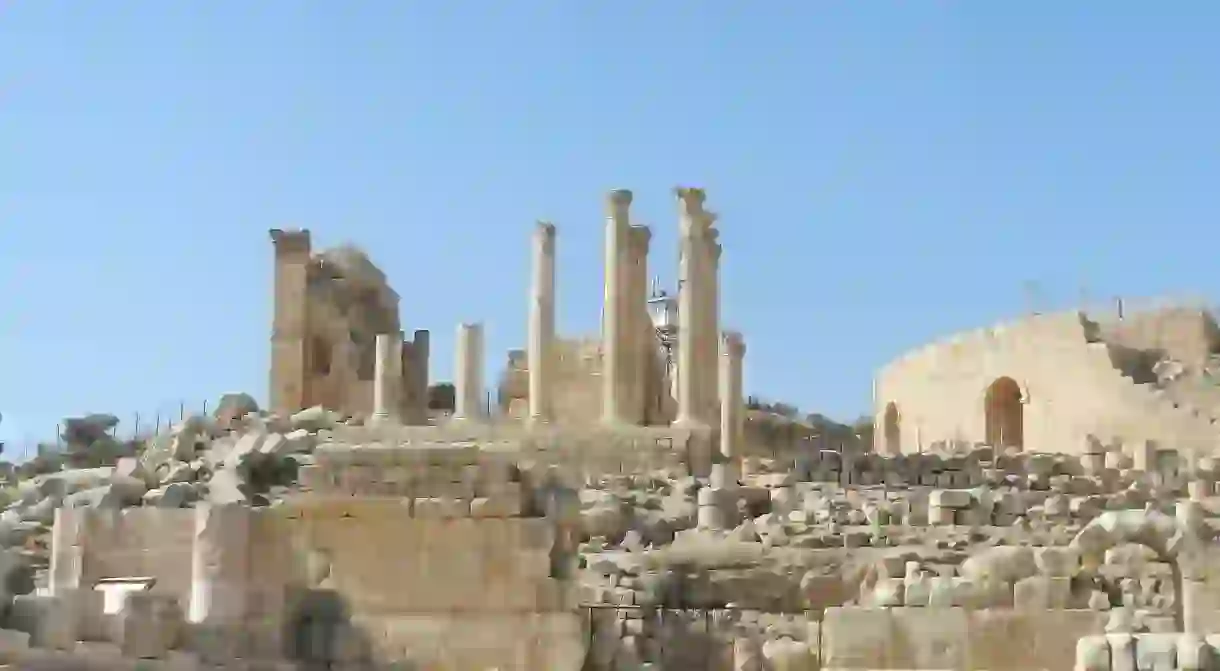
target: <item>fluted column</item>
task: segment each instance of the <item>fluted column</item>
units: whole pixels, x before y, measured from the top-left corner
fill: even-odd
[[[724,468],[724,480],[728,484],[736,483],[740,476],[740,460],[744,434],[743,361],[746,349],[742,334],[730,331],[723,334],[720,344],[719,368],[720,426],[720,460]]]
[[[483,374],[483,326],[479,323],[463,323],[458,327],[455,345],[456,354],[455,371],[455,417],[462,419],[479,419],[483,417],[484,393]]]
[[[556,229],[552,223],[538,222],[533,237],[533,259],[530,308],[528,330],[528,392],[530,420],[534,422],[550,422],[553,418],[553,344],[555,336],[555,275]]]
[[[401,400],[403,383],[403,334],[399,333],[378,334],[375,339],[375,363],[373,385],[373,419],[377,422],[400,421]]]
[[[603,360],[602,365],[603,399],[602,421],[613,424],[623,422],[622,412],[625,402],[624,393],[626,364],[629,359],[629,347],[627,337],[629,326],[625,308],[626,282],[626,261],[630,235],[629,208],[632,201],[632,193],[624,188],[610,192],[607,201],[607,212],[604,267],[605,277],[602,329]]]

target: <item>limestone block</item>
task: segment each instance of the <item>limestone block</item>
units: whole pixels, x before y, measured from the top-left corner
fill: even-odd
[[[928,502],[929,506],[934,507],[938,507],[960,509],[968,508],[972,505],[973,499],[969,491],[961,490],[938,489],[930,492]]]
[[[515,492],[505,492],[490,496],[473,498],[470,503],[470,513],[473,518],[493,518],[518,517],[522,515],[523,509],[523,504],[519,489]]]
[[[1080,638],[1076,646],[1074,671],[1110,671],[1111,665],[1111,651],[1109,642],[1104,635],[1094,635]]]
[[[958,669],[971,668],[969,660],[969,619],[966,610],[959,608],[947,608],[931,612],[921,609],[892,609],[892,638],[889,647],[888,668],[907,669]]]
[[[1152,633],[1144,633],[1136,636],[1135,645],[1136,668],[1142,671],[1175,671],[1179,668],[1177,658],[1177,640],[1181,634],[1175,633],[1158,634]]]
[[[23,595],[14,598],[9,613],[8,622],[10,626],[29,635],[29,645],[54,650],[72,650],[77,642],[76,613],[68,600],[49,596]]]
[[[412,505],[413,515],[418,518],[429,519],[444,519],[466,517],[471,516],[471,504],[469,499],[437,498],[427,497],[425,498],[414,498]]]
[[[933,526],[952,525],[956,523],[955,515],[956,510],[945,507],[929,505],[927,519],[928,524]]]
[[[1121,633],[1104,634],[1109,644],[1111,653],[1110,668],[1114,671],[1137,671],[1135,638],[1131,634]]]
[[[176,646],[181,638],[184,625],[184,618],[182,610],[174,597],[142,591],[127,593],[121,613],[119,641],[124,656],[139,659],[163,658],[169,650]]]
[[[0,630],[0,664],[13,663],[17,662],[30,647],[30,633],[5,628]]]
[[[1202,637],[1196,634],[1182,633],[1177,636],[1176,644],[1177,648],[1176,652],[1178,668],[1184,671],[1199,671],[1216,669],[1215,656],[1212,649]]]
[[[892,611],[888,609],[874,609],[836,607],[826,609],[821,627],[823,668],[860,669],[898,668],[889,664],[890,651],[894,630]]]
[[[1014,608],[1021,611],[1038,612],[1053,609],[1062,609],[1067,608],[1070,597],[1070,578],[1065,578],[1042,576],[1033,576],[1017,581],[1014,586]]]

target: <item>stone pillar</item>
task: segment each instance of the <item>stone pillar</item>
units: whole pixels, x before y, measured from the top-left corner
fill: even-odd
[[[402,415],[404,424],[419,425],[426,424],[428,419],[428,399],[430,350],[430,331],[422,329],[418,329],[413,332],[413,338],[409,346],[404,346],[402,352],[402,365],[404,390],[409,390],[402,398]]]
[[[54,518],[52,530],[50,563],[48,581],[49,590],[52,596],[59,596],[67,591],[76,589],[80,587],[83,571],[85,532],[85,521],[89,513],[88,509],[59,507],[54,510]]]
[[[717,230],[713,228],[715,217],[703,208],[706,196],[701,189],[678,188],[676,192],[679,203],[681,227],[680,242],[678,332],[678,414],[675,424],[686,425],[711,425],[710,407],[716,394],[715,373],[718,333],[716,310],[716,295],[714,288],[716,273],[711,267],[713,258],[718,258]]]
[[[700,368],[706,372],[702,382],[702,396],[704,407],[700,414],[710,422],[714,422],[720,410],[718,376],[720,352],[719,300],[719,266],[722,248],[716,240],[719,231],[712,227],[715,221],[715,214],[705,212],[703,216],[706,236],[702,249],[705,258],[701,266],[704,273],[703,283],[704,289],[702,300],[704,304],[700,312],[702,319],[701,329],[707,335],[702,342],[702,350],[700,358]]]
[[[251,508],[241,504],[214,505],[202,504],[194,510],[194,535],[191,565],[191,586],[188,621],[197,625],[199,634],[196,644],[201,648],[202,656],[208,659],[231,658],[240,654],[240,636],[246,626],[247,600],[249,590],[250,536]]]
[[[602,389],[603,421],[612,424],[623,422],[624,391],[629,353],[628,337],[629,325],[625,308],[626,284],[626,262],[630,235],[629,208],[632,201],[632,193],[628,190],[620,189],[610,192],[607,201],[607,217],[605,234],[604,283],[604,294],[602,328]]]
[[[548,222],[538,222],[533,238],[533,260],[530,307],[528,329],[528,385],[529,415],[532,422],[549,422],[553,420],[553,381],[556,297],[555,276],[556,254],[556,227]]]
[[[286,415],[301,410],[309,404],[308,383],[308,303],[307,294],[309,265],[311,261],[311,238],[308,230],[287,231],[273,228],[269,233],[275,249],[274,270],[272,347],[270,369],[270,408],[276,412]]]
[[[402,364],[403,340],[401,332],[390,334],[378,334],[375,338],[375,363],[373,385],[373,420],[379,422],[400,422],[401,400],[404,382]]]
[[[654,333],[647,307],[648,293],[648,269],[647,262],[652,232],[645,226],[631,226],[629,230],[624,302],[626,310],[627,326],[625,335],[629,344],[629,354],[626,366],[624,397],[627,405],[619,409],[624,422],[637,425],[644,424],[648,414],[648,389],[647,382],[656,348]]]
[[[724,476],[727,486],[735,485],[740,477],[740,459],[744,433],[743,362],[746,349],[742,335],[737,332],[725,332],[721,339],[719,367],[720,427],[720,459],[725,471]]]
[[[456,356],[455,375],[455,417],[463,419],[481,419],[484,415],[483,350],[483,326],[479,323],[464,323],[459,326],[455,343]]]

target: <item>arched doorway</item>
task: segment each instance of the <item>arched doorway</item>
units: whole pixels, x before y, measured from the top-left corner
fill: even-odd
[[[1009,377],[1000,377],[991,383],[986,392],[984,401],[986,442],[993,447],[1010,447],[1023,448],[1023,395],[1020,387],[1016,381]]]
[[[885,452],[888,454],[899,454],[901,451],[901,436],[900,417],[896,403],[890,401],[886,407],[883,419],[883,431]]]

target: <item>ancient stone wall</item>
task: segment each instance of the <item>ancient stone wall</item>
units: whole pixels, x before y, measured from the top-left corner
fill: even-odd
[[[556,422],[569,425],[592,425],[601,422],[603,389],[601,378],[602,356],[601,343],[595,339],[567,339],[557,338],[552,344],[554,355],[554,368],[551,379],[554,386],[552,403]],[[507,416],[522,419],[528,416],[528,362],[524,350],[511,350],[499,385],[499,406]],[[666,371],[659,355],[649,361],[644,387],[645,423],[649,425],[667,424],[672,419],[676,409]],[[646,337],[656,339],[650,325]]]
[[[373,382],[376,357],[376,336],[400,333],[399,296],[388,286],[385,275],[362,252],[348,246],[313,254],[308,231],[275,231],[271,235],[276,248],[271,378],[271,409],[288,414],[308,407],[321,406],[350,415],[370,415],[373,411]],[[422,422],[426,417],[426,391],[428,382],[429,332],[416,330],[413,340],[403,341],[400,404],[400,416],[405,421]]]
[[[883,368],[875,383],[876,451],[909,453],[929,450],[934,443],[991,444],[1045,452],[1071,452],[1083,449],[1090,435],[1132,446],[1150,440],[1187,451],[1210,450],[1218,435],[1210,419],[1157,394],[1155,390],[1124,376],[1114,363],[1111,345],[1098,340],[1085,316],[1074,312],[1037,316],[1002,326],[965,333],[914,351]]]

